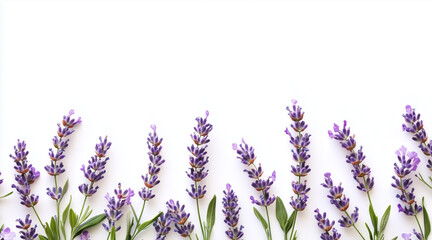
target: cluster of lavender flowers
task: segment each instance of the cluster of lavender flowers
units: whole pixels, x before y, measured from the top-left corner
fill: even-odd
[[[106,155],[107,151],[111,148],[112,143],[108,141],[107,137],[103,138],[99,137],[100,142],[96,144],[95,149],[95,155],[88,161],[88,165],[86,166],[83,164],[80,170],[82,171],[85,177],[89,180],[90,184],[86,183],[81,184],[78,188],[79,190],[86,198],[91,196],[96,193],[99,187],[97,185],[95,188],[94,184],[103,179],[106,172],[105,167],[109,159]]]
[[[301,178],[306,176],[311,170],[305,162],[311,157],[308,153],[309,150],[308,147],[310,143],[310,134],[306,133],[302,134],[308,126],[303,120],[304,114],[301,107],[297,105],[297,100],[292,100],[293,105],[292,108],[288,107],[287,108],[290,117],[293,122],[290,126],[298,135],[293,136],[287,127],[285,131],[290,138],[290,143],[294,146],[295,150],[291,150],[292,152],[293,158],[297,164],[296,166],[291,166],[292,170],[290,171],[299,179],[292,182],[292,187],[296,197],[291,197],[291,201],[290,204],[295,211],[302,211],[306,208],[308,196],[306,195],[309,191],[311,189],[307,187],[307,180],[301,181]]]
[[[194,144],[187,148],[191,154],[189,157],[189,163],[191,167],[189,168],[189,172],[185,172],[189,178],[194,181],[194,184],[191,184],[191,189],[186,189],[190,197],[194,199],[199,199],[203,198],[206,192],[205,188],[206,186],[201,187],[198,183],[202,180],[208,175],[209,170],[204,167],[209,162],[209,158],[206,151],[207,145],[210,141],[208,134],[213,130],[213,126],[206,121],[210,113],[207,110],[205,118],[200,117],[196,118],[197,126],[193,128],[195,132],[191,136]]]
[[[223,209],[222,211],[225,216],[224,222],[230,227],[227,231],[225,231],[226,234],[228,238],[234,240],[238,240],[242,238],[244,234],[241,229],[245,228],[242,226],[238,227],[240,207],[238,207],[238,198],[237,196],[232,189],[230,184],[226,184],[226,192],[225,190],[223,191],[224,195],[223,202],[222,200],[223,205]]]
[[[168,212],[165,214],[164,219],[165,217],[165,222],[174,223],[175,227],[174,232],[177,232],[180,236],[185,237],[187,237],[191,239],[191,235],[194,229],[194,225],[190,222],[188,221],[190,214],[185,211],[185,205],[180,205],[179,201],[175,202],[171,199],[166,203]],[[170,231],[166,228],[158,228],[162,230],[156,234],[164,237],[160,239],[165,239],[163,232],[164,233]]]
[[[361,147],[356,152],[355,150],[356,146],[355,135],[350,135],[350,128],[347,128],[347,122],[345,119],[342,131],[337,124],[334,124],[333,132],[329,130],[328,133],[331,138],[336,140],[340,143],[342,148],[346,149],[349,153],[346,157],[346,162],[352,165],[353,169],[351,170],[353,177],[357,182],[358,184],[357,188],[362,191],[367,192],[368,196],[374,185],[374,178],[370,176],[372,170],[363,163],[366,156],[364,154]]]
[[[323,240],[338,240],[341,236],[340,232],[339,234],[336,228],[334,228],[335,220],[331,221],[326,217],[326,213],[325,211],[322,215],[317,208],[314,212],[316,213],[315,218],[318,222],[317,224],[319,228],[323,230],[324,232],[319,237]]]
[[[416,152],[409,152],[403,145],[396,153],[400,166],[396,163],[394,164],[394,168],[396,176],[392,177],[394,181],[391,186],[399,190],[401,192],[395,196],[405,205],[398,204],[399,212],[403,212],[407,215],[415,217],[418,223],[419,223],[417,215],[419,213],[423,210],[422,206],[418,205],[415,199],[414,191],[415,189],[410,185],[413,183],[412,179],[407,177],[410,173],[416,170],[420,162]],[[415,229],[413,231],[415,236],[419,239],[423,239],[424,234],[420,224],[419,227],[421,229],[421,233],[416,232]],[[408,237],[408,234],[404,235]]]
[[[36,225],[33,227],[31,227],[32,221],[30,218],[30,217],[29,213],[24,220],[18,219],[17,218],[18,225],[15,227],[22,230],[18,233],[20,233],[20,237],[21,239],[30,240],[36,239],[38,236],[37,232],[36,234],[36,229],[37,225]]]
[[[124,214],[122,212],[122,207],[126,205],[130,205],[131,203],[130,199],[134,196],[134,191],[130,189],[130,188],[126,190],[122,190],[120,182],[118,188],[114,190],[114,195],[115,196],[111,197],[108,192],[105,198],[108,202],[107,207],[104,211],[109,224],[102,223],[105,230],[109,232],[109,234],[113,234],[122,228],[120,226],[116,227],[116,222],[119,221]]]
[[[428,142],[428,137],[426,132],[424,128],[423,122],[420,118],[421,115],[416,113],[415,109],[408,105],[406,107],[406,113],[402,115],[405,120],[405,124],[402,124],[403,131],[408,132],[413,134],[412,140],[413,140],[419,144],[418,146],[426,157],[430,157],[432,154],[432,139]],[[432,185],[426,182],[422,175],[418,172],[418,178],[427,186],[432,189]],[[426,167],[432,172],[432,160],[428,159]],[[432,181],[432,179],[430,177],[429,179]]]
[[[350,199],[346,197],[344,193],[343,194],[344,189],[341,184],[337,186],[334,185],[330,173],[324,173],[324,181],[321,185],[329,190],[329,195],[326,196],[330,199],[330,203],[336,207],[339,210],[347,216],[342,215],[338,221],[341,227],[345,227],[348,228],[352,226],[356,229],[359,234],[363,237],[356,227],[355,224],[358,220],[359,215],[358,211],[358,207],[355,207],[355,210],[349,215],[348,210],[350,203]]]
[[[241,145],[233,144],[233,148],[237,153],[237,158],[240,159],[243,164],[246,165],[246,169],[243,171],[246,172],[250,178],[254,180],[251,185],[256,191],[261,192],[259,199],[255,199],[252,195],[250,198],[253,204],[265,207],[267,218],[267,223],[268,229],[264,229],[266,233],[267,239],[272,239],[271,230],[270,220],[268,212],[268,208],[276,199],[275,195],[270,196],[270,189],[274,182],[276,178],[276,173],[274,170],[271,176],[269,176],[267,180],[262,179],[263,171],[261,164],[257,167],[255,163],[256,157],[254,151],[254,147],[250,146],[242,139]],[[255,214],[259,214],[259,212],[255,210]],[[260,218],[265,219],[261,216]]]

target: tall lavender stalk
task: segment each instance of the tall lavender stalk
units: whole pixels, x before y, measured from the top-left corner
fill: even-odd
[[[410,173],[415,171],[419,165],[420,161],[416,152],[410,152],[403,146],[396,151],[396,156],[397,154],[399,164],[397,163],[394,164],[395,176],[392,177],[394,182],[390,185],[400,191],[396,196],[403,204],[398,204],[399,212],[402,212],[409,216],[414,216],[420,230],[420,234],[413,229],[414,234],[419,240],[427,239],[430,232],[424,232],[418,218],[418,214],[424,210],[424,206],[420,206],[415,199],[414,188],[410,186],[413,182],[411,178],[407,177]],[[404,237],[409,237],[406,233]],[[427,213],[425,210],[425,216]],[[427,216],[425,219],[429,219]]]
[[[54,177],[55,186],[52,188],[47,188],[47,195],[56,201],[57,216],[56,219],[57,230],[57,234],[60,235],[60,204],[67,189],[68,182],[67,180],[63,187],[58,187],[57,176],[65,172],[64,164],[60,161],[66,157],[65,152],[69,141],[68,137],[75,132],[74,127],[82,122],[80,116],[76,119],[72,118],[73,113],[74,115],[74,110],[70,110],[68,114],[63,116],[62,124],[58,124],[57,136],[54,136],[52,141],[55,148],[54,151],[51,147],[49,150],[49,154],[51,161],[50,165],[45,166],[45,170],[46,170],[48,174]]]
[[[292,182],[292,188],[295,195],[291,197],[290,205],[294,209],[289,219],[282,200],[279,197],[276,203],[276,213],[280,225],[284,233],[284,240],[288,239],[288,233],[291,232],[289,240],[297,238],[295,227],[298,212],[303,211],[306,207],[308,198],[307,193],[311,190],[307,185],[307,180],[302,180],[302,178],[306,177],[311,170],[305,162],[310,158],[308,147],[310,143],[310,134],[304,132],[308,126],[303,120],[304,114],[301,107],[297,105],[297,100],[292,100],[293,105],[292,108],[288,107],[286,108],[293,123],[289,126],[297,133],[293,136],[287,127],[285,132],[290,138],[290,142],[293,146],[292,152],[293,158],[297,165],[291,165],[291,172],[298,179]]]
[[[147,202],[154,198],[155,196],[152,191],[154,187],[160,183],[160,180],[158,179],[158,175],[161,169],[161,165],[166,162],[165,161],[160,154],[162,150],[162,145],[163,138],[159,138],[156,131],[156,125],[152,125],[150,126],[153,131],[149,133],[147,140],[148,151],[148,155],[150,162],[148,165],[148,171],[145,176],[141,175],[144,182],[144,187],[138,193],[143,202],[139,216],[137,214],[132,204],[130,205],[135,218],[136,224],[133,232],[130,232],[131,240],[135,239],[142,230],[139,230],[140,228],[142,216]],[[157,217],[153,219],[157,220]],[[162,226],[160,229],[164,229]]]
[[[274,182],[276,178],[276,174],[275,170],[270,177],[266,180],[262,179],[263,171],[260,163],[258,168],[255,163],[256,157],[254,153],[254,148],[250,146],[242,138],[242,143],[238,145],[233,143],[233,148],[238,154],[237,158],[240,159],[243,164],[247,166],[244,170],[250,178],[255,180],[251,185],[256,191],[261,192],[260,199],[255,199],[252,195],[250,198],[253,204],[264,207],[266,212],[267,218],[267,222],[258,210],[254,206],[254,212],[257,217],[261,222],[263,226],[268,240],[272,240],[271,225],[268,211],[268,207],[277,199],[273,194],[271,197],[269,191],[271,186]]]
[[[432,154],[432,140],[428,141],[428,137],[422,120],[421,119],[421,114],[417,114],[414,108],[407,104],[406,109],[406,113],[402,115],[404,118],[405,122],[402,126],[403,131],[407,132],[412,134],[412,139],[419,144],[418,146],[426,157],[429,158]],[[417,173],[416,177],[432,190],[432,178],[430,175],[428,178],[431,183],[426,182],[425,178],[420,174],[422,173]],[[432,160],[428,159],[426,167],[432,172]]]
[[[39,200],[39,196],[31,193],[31,185],[40,177],[40,172],[35,169],[32,165],[28,163],[27,157],[29,153],[26,149],[26,145],[25,141],[20,141],[18,138],[17,144],[14,148],[14,153],[9,155],[14,161],[16,166],[14,168],[17,173],[15,175],[15,179],[18,185],[12,184],[12,188],[15,188],[19,195],[21,200],[21,204],[29,208],[32,208],[36,215],[41,225],[44,226],[37,212],[35,207]]]
[[[209,170],[204,167],[209,162],[209,158],[206,150],[210,141],[208,137],[209,133],[212,131],[213,127],[207,120],[210,112],[206,111],[205,118],[199,117],[196,118],[197,124],[194,128],[194,132],[190,135],[194,143],[187,148],[191,155],[189,157],[189,162],[190,166],[189,171],[186,171],[187,176],[194,182],[191,186],[190,190],[186,188],[186,190],[191,198],[195,199],[196,203],[197,209],[202,235],[204,240],[210,239],[211,231],[213,227],[214,223],[215,206],[216,198],[215,194],[213,198],[209,204],[208,208],[212,210],[207,212],[209,213],[212,212],[213,216],[210,218],[207,215],[207,219],[213,219],[210,222],[204,223],[201,219],[199,204],[199,199],[203,198],[206,192],[205,185],[201,186],[200,183],[208,174]]]

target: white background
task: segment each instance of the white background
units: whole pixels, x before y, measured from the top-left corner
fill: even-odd
[[[225,239],[221,199],[225,184],[229,182],[237,193],[242,208],[240,222],[245,228],[245,239],[266,239],[261,227],[253,214],[249,196],[256,193],[230,145],[244,137],[254,148],[267,177],[275,169],[278,177],[270,192],[282,197],[287,206],[291,195],[291,147],[283,130],[291,123],[285,108],[295,98],[303,108],[311,139],[309,164],[313,172],[307,177],[311,191],[307,209],[298,216],[298,239],[318,239],[320,232],[312,215],[317,206],[335,220],[341,214],[327,201],[325,189],[320,186],[325,172],[332,171],[335,182],[342,182],[353,206],[360,206],[359,228],[366,236],[365,221],[369,222],[366,196],[355,188],[349,165],[345,163],[345,151],[328,138],[327,132],[335,122],[340,124],[346,119],[367,156],[365,163],[371,167],[376,184],[371,197],[380,216],[388,204],[392,204],[392,213],[387,232],[388,237],[411,231],[416,225],[414,219],[397,212],[396,190],[390,187],[396,150],[403,144],[410,150],[418,150],[410,135],[401,131],[402,117],[406,104],[411,104],[422,114],[427,132],[432,133],[432,120],[430,86],[432,57],[432,4],[424,2],[305,2],[225,1],[221,2],[193,1],[189,2],[139,1],[3,1],[0,5],[0,167],[4,181],[0,188],[0,193],[8,192],[13,181],[13,162],[9,157],[18,138],[26,141],[30,152],[29,160],[41,173],[41,177],[33,186],[33,192],[40,195],[40,203],[36,206],[44,220],[55,214],[54,203],[45,193],[45,188],[54,184],[43,168],[50,162],[47,153],[61,117],[73,108],[84,120],[72,137],[65,162],[67,172],[59,180],[63,183],[69,176],[74,208],[79,208],[83,198],[76,187],[85,180],[79,169],[92,155],[99,136],[108,135],[113,144],[109,154],[108,172],[100,185],[99,191],[89,202],[96,213],[102,212],[106,204],[105,194],[112,191],[119,182],[138,191],[143,185],[141,177],[147,170],[146,139],[151,124],[157,124],[159,135],[164,138],[162,155],[167,160],[160,175],[161,183],[154,191],[157,197],[149,203],[145,213],[146,220],[164,208],[168,199],[179,199],[192,214],[191,219],[199,229],[194,202],[185,191],[191,182],[184,173],[188,167],[188,147],[196,117],[210,111],[209,121],[214,125],[208,150],[210,175],[204,180],[208,192],[201,205],[204,210],[213,194],[218,194],[217,219],[212,239]],[[23,217],[32,211],[18,204],[18,193],[0,202],[0,221],[14,229],[16,218]],[[431,192],[415,180],[417,198],[425,195],[430,210],[432,206]],[[274,239],[281,239],[282,235],[276,220],[273,204],[270,208]],[[344,239],[359,239],[354,230],[338,228]],[[93,239],[105,239],[106,233],[99,226],[91,231]],[[155,233],[152,227],[141,238],[152,239]],[[426,174],[426,158],[422,155],[421,171]],[[137,195],[132,202],[138,209],[141,203]],[[176,233],[172,232],[167,239],[180,239]],[[121,222],[125,229],[125,216]]]

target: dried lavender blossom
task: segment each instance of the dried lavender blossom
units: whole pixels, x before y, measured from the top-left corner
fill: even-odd
[[[238,198],[237,196],[232,189],[230,184],[226,184],[226,190],[223,191],[224,195],[223,202],[222,200],[223,205],[223,209],[222,211],[225,216],[224,222],[229,226],[229,229],[225,232],[229,239],[236,240],[237,240],[241,239],[244,233],[242,232],[243,226],[238,227],[239,218],[240,216],[239,212],[241,209],[238,205]]]

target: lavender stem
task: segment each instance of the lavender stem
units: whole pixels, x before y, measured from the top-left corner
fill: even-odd
[[[347,216],[351,221],[353,224],[352,225],[358,233],[362,238],[364,240],[365,240],[365,239],[361,233],[360,232],[355,225],[355,223],[351,217],[347,212],[346,210],[344,211]]]

